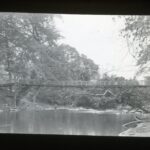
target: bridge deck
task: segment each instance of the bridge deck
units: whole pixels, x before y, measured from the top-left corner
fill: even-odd
[[[67,87],[82,88],[94,87],[97,88],[120,88],[124,87],[128,88],[126,87],[133,88],[143,88],[150,87],[150,85],[142,85],[138,84],[137,86],[137,84],[135,85],[131,84],[133,85],[125,84],[113,84],[110,82],[101,82],[95,83],[84,81],[62,81],[58,82],[53,82],[45,84],[36,84],[32,83],[34,84],[28,83],[19,83],[20,86],[34,86],[49,87]],[[16,84],[14,83],[6,83],[4,84],[0,84],[0,87],[6,87],[13,86]]]

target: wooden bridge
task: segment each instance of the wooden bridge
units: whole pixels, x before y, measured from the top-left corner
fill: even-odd
[[[72,88],[70,87],[79,88],[87,88],[91,87],[100,88],[120,88],[124,87],[129,88],[143,88],[150,87],[150,85],[136,84],[131,83],[133,84],[126,83],[124,82],[125,83],[120,83],[120,84],[108,81],[109,82],[103,81],[94,82],[90,81],[61,81],[55,82],[57,81],[51,81],[53,82],[49,82],[45,84],[41,83],[17,83],[19,84],[13,83],[8,83],[0,84],[0,87],[9,87],[17,85],[22,86],[28,86],[35,87],[33,86],[40,87],[57,87],[66,88],[64,87]]]
[[[46,87],[63,88],[78,88],[82,90],[82,89],[89,88],[95,89],[96,88],[100,88],[105,91],[102,93],[94,93],[90,92],[84,93],[78,93],[81,95],[87,95],[94,96],[98,97],[105,96],[106,91],[110,90],[111,91],[114,87],[114,91],[119,89],[120,91],[124,90],[123,91],[128,89],[131,88],[131,89],[138,88],[149,88],[150,86],[150,85],[130,84],[128,83],[114,84],[114,82],[99,82],[81,81],[57,81],[59,82],[52,81],[54,82],[40,83],[29,82],[27,83],[8,83],[0,84],[0,89],[1,93],[5,94],[4,96],[15,99],[14,100],[14,106],[16,106],[19,99],[25,95],[31,90],[34,90],[35,92],[34,98],[32,99],[36,99],[36,97],[40,89],[40,87]],[[112,95],[116,96],[115,97],[117,96],[116,93]],[[122,92],[119,92],[119,93],[120,94]]]

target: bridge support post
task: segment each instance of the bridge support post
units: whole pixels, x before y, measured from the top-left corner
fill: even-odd
[[[14,106],[16,109],[17,105],[17,99],[19,87],[19,84],[16,82],[14,85]]]

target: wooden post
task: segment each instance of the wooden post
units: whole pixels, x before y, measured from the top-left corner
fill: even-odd
[[[33,97],[33,104],[35,105],[37,95],[38,95],[40,91],[40,87],[39,87],[35,90],[37,90]]]
[[[14,89],[14,99],[15,109],[17,105],[17,99],[19,87],[17,86],[19,86],[17,82],[15,82]]]

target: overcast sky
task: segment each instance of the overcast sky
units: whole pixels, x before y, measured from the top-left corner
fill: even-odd
[[[135,61],[133,57],[129,54],[126,40],[122,37],[120,35],[120,30],[124,27],[124,23],[123,20],[119,19],[119,16],[114,22],[114,16],[98,15],[62,15],[62,19],[56,19],[56,24],[57,28],[64,37],[61,41],[70,45],[76,48],[80,54],[82,53],[86,55],[87,55],[87,57],[92,59],[95,63],[99,65],[100,69],[100,73],[108,72],[110,74],[116,74],[119,76],[123,76],[127,78],[133,78],[134,75],[136,70],[135,65]]]

